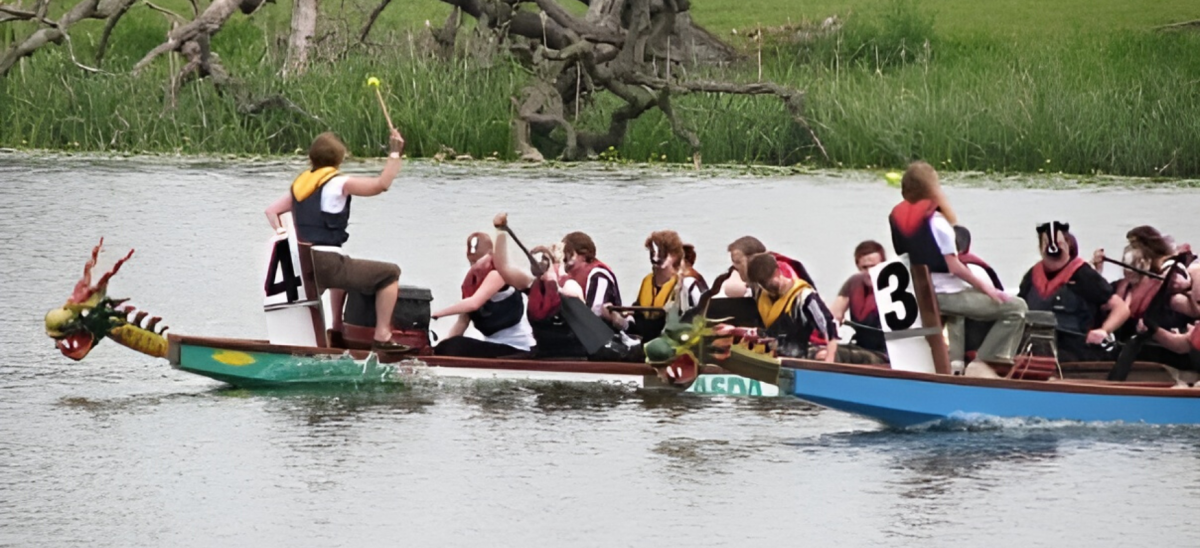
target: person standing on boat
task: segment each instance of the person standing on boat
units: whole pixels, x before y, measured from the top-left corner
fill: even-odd
[[[708,288],[704,281],[685,262],[685,247],[676,231],[665,230],[653,232],[645,241],[645,247],[649,253],[652,272],[642,280],[635,306],[658,308],[665,311],[674,310],[681,315],[699,304],[700,297]],[[633,315],[630,331],[637,335],[644,341],[649,341],[659,336],[665,324],[665,313],[638,313]]]
[[[1022,299],[1010,296],[982,281],[959,259],[953,227],[957,219],[941,189],[937,172],[928,163],[918,161],[909,166],[901,180],[903,201],[894,207],[889,217],[894,251],[899,255],[908,254],[911,264],[928,266],[939,309],[945,315],[953,315],[983,321],[994,321],[973,362],[967,365],[968,375],[995,376],[995,371],[986,363],[1011,364],[1023,333],[1026,304]]]
[[[855,266],[858,272],[846,280],[830,308],[834,319],[841,323],[848,312],[852,321],[864,327],[856,327],[852,343],[864,349],[886,355],[887,351],[874,294],[874,289],[868,270],[886,259],[886,252],[882,245],[872,239],[858,243],[854,251]]]
[[[1054,313],[1058,330],[1055,337],[1059,362],[1096,361],[1111,361],[1116,357],[1101,346],[1129,318],[1130,312],[1127,305],[1103,276],[1078,257],[1077,246],[1069,232],[1069,224],[1056,222],[1040,224],[1037,228],[1040,259],[1024,276],[1020,284],[1019,294],[1026,302],[1030,310],[1049,311]]]
[[[398,281],[401,271],[397,264],[352,258],[345,254],[341,247],[347,240],[352,196],[370,197],[386,192],[401,169],[401,157],[404,147],[404,138],[393,128],[390,135],[390,152],[383,171],[376,177],[349,176],[340,173],[339,168],[346,154],[346,147],[336,135],[330,132],[319,134],[308,150],[311,168],[295,178],[288,193],[267,207],[265,213],[272,228],[280,230],[279,215],[292,211],[299,241],[311,244],[314,275],[318,289],[330,289],[333,309],[333,331],[342,330],[342,314],[347,290],[375,295],[376,322],[373,348],[377,350],[399,350],[407,348],[392,341],[391,320],[398,293]]]
[[[467,238],[467,259],[471,266],[462,284],[462,300],[432,314],[433,319],[457,314],[457,319],[448,336],[434,347],[434,355],[457,356],[480,358],[528,357],[535,342],[530,324],[526,318],[526,306],[521,292],[506,283],[493,264],[493,241],[487,234],[476,232]],[[463,334],[471,324],[484,336],[483,340],[468,337]]]
[[[827,342],[822,359],[828,362],[834,362],[838,352],[837,324],[813,286],[801,277],[794,276],[780,268],[776,256],[769,253],[759,253],[750,258],[747,264],[747,279],[759,288],[756,304],[765,333],[777,340],[776,353],[781,356],[801,358],[807,358],[810,341],[814,332]]]

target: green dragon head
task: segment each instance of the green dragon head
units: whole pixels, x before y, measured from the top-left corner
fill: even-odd
[[[683,321],[677,312],[669,312],[662,335],[644,344],[644,350],[647,363],[654,367],[665,381],[675,385],[687,386],[694,382],[702,366],[707,364],[725,366],[733,353],[740,359],[774,361],[774,339],[758,337],[756,329],[737,327],[698,315],[688,321]]]
[[[114,300],[106,296],[107,285],[110,279],[133,254],[132,249],[92,286],[91,273],[94,268],[103,244],[103,239],[94,247],[90,260],[85,264],[84,271],[71,296],[63,306],[49,311],[45,317],[45,333],[56,341],[56,346],[64,356],[77,361],[83,359],[100,340],[109,337],[124,345],[145,353],[156,356],[165,355],[166,342],[162,335],[166,328],[155,330],[160,318],[154,317],[143,323],[147,315],[123,304],[125,299]]]

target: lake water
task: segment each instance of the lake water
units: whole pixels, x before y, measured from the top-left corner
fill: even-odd
[[[235,391],[104,341],[81,364],[64,359],[42,332],[42,315],[66,300],[95,241],[107,238],[103,266],[131,247],[138,251],[112,282],[109,292],[161,317],[179,334],[263,338],[260,291],[268,227],[261,210],[284,192],[301,163],[200,160],[96,159],[0,154],[0,386],[0,546],[545,546],[1197,546],[1200,532],[1191,520],[1200,510],[1200,428],[1005,422],[914,432],[887,431],[868,421],[791,400],[648,394],[615,387],[412,379],[408,385],[365,390]],[[660,171],[599,167],[547,168],[414,164],[380,197],[355,200],[349,253],[401,263],[404,283],[432,287],[436,307],[452,303],[465,270],[464,239],[504,210],[526,244],[550,243],[571,230],[586,230],[621,279],[627,301],[648,268],[642,241],[651,230],[672,228],[698,247],[698,268],[711,279],[727,264],[725,245],[746,233],[806,262],[823,292],[831,295],[852,270],[852,248],[863,238],[887,242],[886,215],[899,193],[871,174],[749,176],[727,171]],[[1037,258],[1034,225],[1050,219],[1069,221],[1085,249],[1120,250],[1126,229],[1148,222],[1184,241],[1200,235],[1196,190],[1130,188],[1026,190],[986,181],[947,188],[962,222],[975,232],[974,251],[992,262],[1011,286]],[[380,164],[358,164],[348,169],[369,172]]]

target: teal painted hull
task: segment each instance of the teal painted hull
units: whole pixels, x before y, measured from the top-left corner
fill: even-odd
[[[419,365],[421,373],[455,378],[531,380],[613,384],[637,388],[670,388],[659,380],[654,369],[644,364],[576,361],[494,360],[427,356],[389,359],[366,351],[277,346],[255,341],[172,336],[170,355],[172,365],[180,370],[214,379],[235,386],[248,388],[324,384],[377,384],[402,382],[405,375]],[[779,390],[773,385],[745,378],[713,368],[688,387],[688,392],[710,395],[757,396],[778,396]]]

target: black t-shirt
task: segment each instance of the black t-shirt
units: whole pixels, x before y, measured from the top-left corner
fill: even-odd
[[[1102,275],[1092,268],[1086,265],[1077,269],[1067,283],[1067,287],[1081,297],[1089,304],[1097,308],[1107,303],[1115,293],[1113,287]],[[1019,296],[1026,299],[1032,290],[1032,268],[1022,278],[1019,289]],[[1052,278],[1057,273],[1047,273],[1048,277]]]
[[[1093,320],[1093,328],[1100,326],[1106,317],[1106,313],[1100,309],[1116,294],[1113,287],[1103,276],[1091,267],[1084,265],[1076,270],[1068,281],[1066,287],[1078,295],[1089,306]],[[1086,361],[1111,359],[1096,346],[1087,345],[1083,336],[1059,331],[1057,335],[1060,361]],[[1032,268],[1022,279],[1019,289],[1019,296],[1026,299],[1034,290],[1032,286]],[[1046,273],[1051,279],[1055,273]]]

